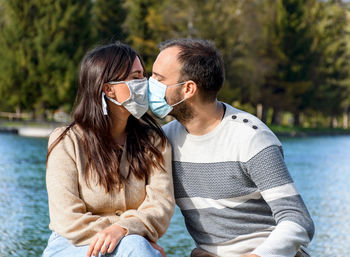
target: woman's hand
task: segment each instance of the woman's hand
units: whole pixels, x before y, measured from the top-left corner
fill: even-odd
[[[166,257],[164,249],[156,243],[150,242],[150,244],[151,244],[153,248],[157,250],[161,253],[162,257]]]
[[[108,227],[102,231],[97,234],[91,243],[87,253],[87,257],[96,256],[98,256],[99,252],[102,254],[108,253],[112,253],[117,245],[118,245],[119,241],[126,235],[127,231],[123,228],[116,224],[115,224]]]

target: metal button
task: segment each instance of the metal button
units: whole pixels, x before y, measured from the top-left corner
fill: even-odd
[[[232,115],[232,119],[236,119],[238,117],[236,115]]]

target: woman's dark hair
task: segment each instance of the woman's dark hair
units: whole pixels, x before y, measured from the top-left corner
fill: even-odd
[[[98,47],[87,53],[82,61],[79,76],[79,83],[78,92],[75,101],[73,115],[73,121],[64,131],[49,147],[47,156],[47,160],[52,150],[63,138],[67,133],[77,125],[82,129],[83,133],[82,141],[86,158],[85,179],[89,186],[89,179],[96,175],[91,173],[92,170],[97,173],[98,183],[105,188],[106,192],[110,191],[114,188],[118,188],[127,179],[120,175],[119,165],[122,152],[121,147],[115,144],[111,134],[111,121],[109,116],[103,114],[102,103],[102,88],[105,83],[111,81],[121,81],[127,78],[131,70],[135,58],[138,57],[142,63],[141,59],[135,51],[129,46],[119,42]],[[160,140],[161,147],[164,148],[166,143],[166,138],[160,127],[152,117],[147,113],[139,120],[130,115],[127,122],[126,131],[127,135],[126,146],[126,156],[129,163],[130,174],[134,174],[138,179],[147,179],[150,173],[153,168],[158,168],[164,171],[164,159],[161,152],[155,145]]]

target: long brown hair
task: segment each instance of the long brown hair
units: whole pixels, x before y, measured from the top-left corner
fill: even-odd
[[[68,132],[76,126],[79,126],[83,132],[82,138],[84,153],[86,158],[85,179],[88,185],[90,185],[89,179],[94,175],[97,175],[98,183],[105,188],[106,192],[110,191],[114,188],[118,188],[127,179],[120,175],[119,165],[119,161],[122,151],[114,142],[111,133],[111,120],[108,116],[103,114],[101,98],[103,84],[109,81],[121,81],[126,79],[131,70],[135,58],[140,56],[130,47],[119,42],[98,47],[87,53],[82,61],[79,76],[79,83],[78,92],[75,101],[73,115],[73,121],[53,143],[49,147],[47,156],[47,160],[52,150],[63,138]],[[147,179],[153,168],[158,168],[164,171],[164,159],[160,150],[155,146],[156,142],[160,140],[160,144],[164,149],[166,142],[166,138],[160,127],[152,117],[147,113],[139,120],[130,115],[127,122],[126,131],[127,135],[126,146],[126,155],[129,165],[129,174],[133,174],[140,179]]]

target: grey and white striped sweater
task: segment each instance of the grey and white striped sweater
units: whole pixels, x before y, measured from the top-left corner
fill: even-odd
[[[225,116],[219,125],[211,132],[202,136],[195,136],[188,133],[178,121],[173,121],[162,127],[173,147],[173,173],[176,202],[183,214],[188,231],[195,241],[198,247],[220,256],[239,256],[245,253],[254,253],[261,256],[294,256],[300,246],[308,244],[313,237],[314,225],[305,205],[295,186],[284,162],[281,143],[265,124],[254,116],[225,104],[226,108]]]

